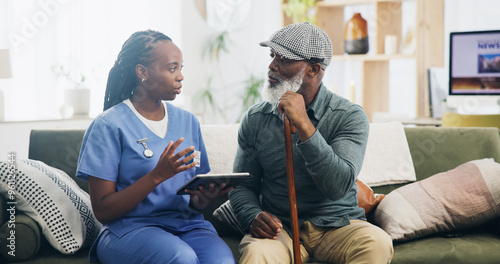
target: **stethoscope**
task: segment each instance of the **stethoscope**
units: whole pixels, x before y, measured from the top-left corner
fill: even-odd
[[[143,145],[144,149],[143,154],[146,158],[150,158],[154,155],[153,151],[149,149],[146,143],[148,140],[148,138],[142,138],[144,139],[139,139],[137,142]]]

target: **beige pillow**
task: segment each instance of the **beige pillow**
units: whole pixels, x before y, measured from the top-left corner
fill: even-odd
[[[361,169],[358,176],[358,180],[362,180],[367,185],[371,187],[412,182],[416,181],[416,175],[408,143],[403,125],[399,122],[390,122],[386,123],[374,123],[370,124],[369,134],[366,149],[365,155]]]
[[[500,164],[495,162],[491,159],[483,159],[468,162],[461,165],[452,170],[434,175],[426,179],[398,188],[387,195],[380,203],[374,213],[374,222],[383,229],[396,241],[402,241],[414,239],[435,233],[456,230],[476,226],[500,216]]]

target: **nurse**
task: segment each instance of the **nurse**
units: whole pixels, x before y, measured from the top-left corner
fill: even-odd
[[[90,250],[90,261],[104,263],[235,263],[231,250],[218,235],[211,223],[205,220],[200,212],[218,197],[228,193],[229,188],[211,186],[194,191],[189,191],[189,195],[176,195],[176,190],[195,175],[209,172],[210,168],[198,120],[193,114],[165,102],[175,99],[181,92],[183,77],[181,72],[183,60],[182,53],[169,37],[157,31],[148,30],[134,33],[123,45],[116,61],[109,73],[104,102],[104,111],[90,125],[85,134],[78,162],[77,177],[89,181],[89,191],[94,214],[103,225],[100,235]],[[196,155],[199,162],[193,160]]]

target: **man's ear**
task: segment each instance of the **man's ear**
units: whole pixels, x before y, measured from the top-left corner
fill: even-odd
[[[321,70],[321,65],[318,63],[312,63],[314,64],[310,64],[310,70],[308,71],[308,75],[309,77],[313,77],[317,75],[322,69]]]
[[[140,64],[137,64],[135,68],[135,71],[137,76],[140,80],[145,79],[147,79],[148,75],[147,73],[147,69],[144,65]]]

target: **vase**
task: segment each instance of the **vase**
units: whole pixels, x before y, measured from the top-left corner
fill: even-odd
[[[88,116],[90,108],[90,89],[65,89],[64,92],[64,98],[65,104],[62,106],[67,108],[70,107],[72,111],[71,115],[80,116]],[[67,115],[68,109],[61,108],[60,111],[64,111],[67,113],[61,115]]]
[[[344,30],[344,49],[347,54],[366,54],[369,49],[368,33],[367,26],[367,21],[362,17],[360,13],[355,13],[351,19],[346,23]]]

